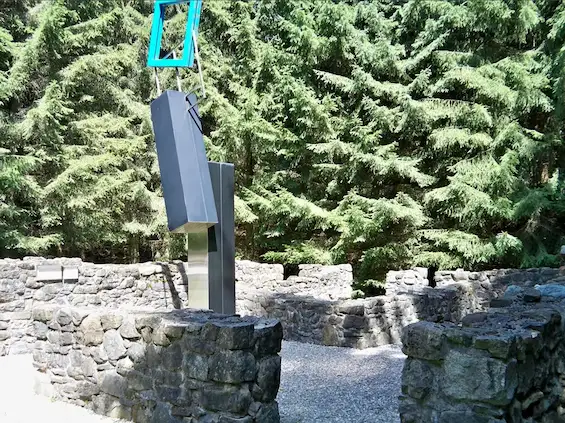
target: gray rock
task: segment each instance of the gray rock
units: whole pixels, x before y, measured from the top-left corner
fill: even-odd
[[[170,341],[166,335],[163,328],[159,327],[159,328],[155,329],[152,334],[152,340],[155,345],[164,346],[168,346],[170,343]]]
[[[524,290],[523,288],[516,285],[509,285],[506,289],[504,294],[503,297],[509,299],[513,299],[522,295],[523,295]]]
[[[139,391],[147,391],[153,389],[153,379],[147,375],[138,371],[134,370],[128,372],[125,376],[128,382],[128,387],[134,390]]]
[[[132,343],[128,348],[127,352],[128,356],[134,363],[138,363],[142,362],[145,358],[145,353],[146,351],[145,346],[138,343]]]
[[[165,348],[164,349],[161,355],[162,357],[162,364],[165,369],[171,370],[178,369],[182,366],[183,360],[183,354],[180,342],[176,342]]]
[[[259,360],[257,364],[257,374],[256,383],[253,388],[253,396],[256,401],[267,402],[274,401],[278,392],[280,383],[281,367],[281,356],[268,356]]]
[[[272,355],[280,353],[283,336],[283,328],[281,322],[274,319],[263,321],[255,325],[254,344],[255,342],[255,355],[259,357],[266,355]]]
[[[152,414],[151,418],[150,423],[181,423],[183,421],[171,415],[171,406],[162,402],[158,402]]]
[[[137,330],[135,326],[135,322],[133,318],[126,318],[121,325],[119,329],[120,335],[125,339],[136,340],[140,338],[141,336]]]
[[[73,319],[72,315],[71,310],[62,308],[57,311],[55,315],[55,318],[58,323],[63,326],[72,323]]]
[[[445,376],[440,382],[445,393],[455,400],[482,401],[496,405],[507,405],[512,401],[517,385],[517,370],[516,361],[512,360],[507,363],[502,361],[477,355],[464,354],[452,349],[445,358]]]
[[[104,333],[103,339],[103,343],[104,349],[107,355],[110,360],[118,360],[126,356],[127,351],[119,334],[115,329],[111,329]]]
[[[121,325],[124,317],[118,314],[103,314],[100,318],[103,330],[106,331],[110,329],[118,329]]]
[[[209,376],[211,380],[227,383],[239,383],[254,380],[256,373],[256,363],[253,354],[239,350],[234,351],[226,350],[220,350],[210,357],[209,362]]]
[[[274,401],[268,404],[263,404],[255,417],[254,422],[257,423],[280,423],[280,417],[277,402]]]
[[[462,423],[504,423],[504,420],[494,419],[489,416],[481,415],[476,413],[465,411],[447,411],[442,413],[438,423],[455,423],[453,422]]]
[[[125,378],[114,371],[107,371],[103,373],[101,380],[100,390],[105,393],[111,395],[115,397],[120,398],[125,396],[128,384],[126,378]]]
[[[464,327],[471,327],[477,324],[479,324],[483,322],[487,319],[488,315],[487,313],[482,312],[480,313],[474,313],[464,316],[461,322]]]
[[[490,307],[493,308],[502,308],[511,306],[513,302],[512,299],[504,298],[495,298],[490,301]]]
[[[90,315],[85,317],[80,326],[80,330],[82,334],[84,344],[88,346],[89,345],[99,345],[103,342],[104,336],[104,332],[101,324],[100,317],[96,315]]]
[[[534,288],[528,288],[524,290],[524,293],[523,298],[525,302],[539,302],[541,299],[541,292],[538,290]]]
[[[246,412],[252,402],[251,393],[247,387],[238,387],[230,385],[211,385],[203,388],[201,394],[201,404],[203,408],[213,411],[223,411],[238,414],[242,414]]]
[[[407,355],[416,358],[431,360],[439,360],[443,358],[446,352],[445,343],[445,335],[443,331],[444,328],[440,325],[429,322],[418,322],[405,327],[402,333],[403,352]]]
[[[205,381],[208,379],[208,357],[203,355],[193,354],[184,354],[184,368],[187,376],[194,379]]]
[[[402,374],[402,392],[418,400],[424,399],[428,394],[433,385],[434,379],[434,374],[432,369],[426,361],[416,359],[408,358],[405,363]]]
[[[547,297],[555,298],[556,299],[560,299],[565,298],[565,285],[547,284],[549,285],[536,285],[535,288],[540,292],[542,296]]]
[[[253,343],[254,329],[253,323],[247,322],[233,322],[235,323],[220,324],[219,327],[216,340],[218,348],[227,349],[250,349]]]
[[[52,320],[56,309],[54,307],[50,306],[41,306],[39,307],[34,307],[32,311],[32,316],[33,320],[44,322],[48,322]]]

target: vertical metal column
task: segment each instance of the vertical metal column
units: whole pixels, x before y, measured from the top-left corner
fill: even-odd
[[[209,308],[220,313],[235,314],[235,233],[234,210],[234,165],[229,163],[209,162],[211,180],[218,220],[217,224],[208,229],[208,267],[209,289]]]
[[[196,309],[210,309],[210,304],[209,299],[210,293],[210,289],[208,269],[208,231],[203,232],[187,234],[187,265],[186,269],[188,282],[188,307]]]

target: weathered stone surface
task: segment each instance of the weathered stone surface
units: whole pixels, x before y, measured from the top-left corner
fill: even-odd
[[[136,315],[123,318],[125,312],[104,310],[80,312],[67,307],[63,312],[56,310],[48,322],[34,321],[35,326],[46,331],[45,340],[38,341],[33,355],[35,367],[45,372],[54,389],[42,389],[41,392],[54,392],[56,397],[71,401],[76,404],[91,407],[95,412],[116,418],[145,422],[151,421],[184,423],[188,421],[233,423],[278,422],[278,412],[275,400],[280,380],[281,359],[276,353],[280,347],[281,327],[276,322],[225,316],[209,313],[174,312],[167,315],[155,313],[144,314],[140,325]],[[160,331],[168,341],[162,345],[155,345],[155,332]],[[133,324],[124,333],[133,338],[123,339],[119,331],[128,321]],[[200,354],[193,350],[199,340],[204,351]],[[148,333],[145,338],[134,339],[139,331]],[[249,409],[254,397],[257,404],[253,411]],[[92,342],[92,334],[102,333],[102,340],[97,335]],[[80,323],[77,328],[69,317]],[[254,352],[260,353],[256,359]]]
[[[512,305],[512,299],[504,298],[495,298],[490,301],[490,307],[495,308],[499,308],[508,307]]]
[[[104,334],[99,316],[95,315],[89,315],[81,322],[80,328],[83,337],[83,341],[85,345],[98,345],[102,343],[104,338]]]
[[[281,323],[277,320],[272,319],[270,320],[261,322],[256,324],[254,338],[255,336],[255,354],[259,356],[277,354],[281,350],[283,335],[283,328]]]
[[[162,364],[164,368],[170,370],[174,370],[178,369],[182,366],[183,362],[183,353],[182,348],[180,342],[176,342],[163,350],[162,357]]]
[[[525,302],[539,302],[541,299],[541,292],[538,290],[534,288],[529,288],[525,289],[523,294],[523,298]]]
[[[268,356],[259,360],[257,364],[257,375],[256,382],[253,388],[253,396],[255,400],[263,402],[269,402],[274,401],[277,395],[280,383],[281,361],[281,356]]]
[[[70,309],[68,309],[62,308],[57,311],[55,317],[56,321],[62,326],[67,325],[71,323],[73,319],[72,316]]]
[[[461,321],[462,325],[465,326],[470,327],[476,324],[479,324],[485,321],[487,317],[487,313],[481,312],[483,313],[474,313],[464,316],[462,320]]]
[[[100,320],[101,318],[101,324],[104,331],[111,329],[118,329],[121,325],[123,320],[123,316],[118,314],[102,314]]]
[[[419,322],[408,326],[404,329],[402,337],[403,351],[406,355],[417,358],[432,360],[439,360],[443,358],[445,354],[445,336],[440,325],[435,324],[428,322]]]
[[[201,396],[202,406],[206,409],[214,411],[226,411],[232,413],[245,413],[252,401],[251,394],[247,387],[240,387],[228,385],[215,385],[202,389]]]
[[[425,361],[416,359],[408,358],[403,368],[402,381],[402,392],[420,401],[425,398],[433,387],[434,379],[434,372],[430,364]]]
[[[256,415],[254,421],[257,423],[277,423],[280,421],[280,417],[278,408],[278,404],[275,402],[270,403],[262,405]]]
[[[251,347],[253,343],[254,331],[254,324],[249,322],[233,322],[235,323],[227,322],[229,323],[219,325],[217,336],[217,347],[224,349],[246,349]]]
[[[186,373],[189,378],[200,380],[204,381],[208,379],[208,357],[203,355],[193,354],[188,354],[184,356],[184,364]]]
[[[146,349],[145,346],[138,343],[132,343],[128,348],[127,352],[128,356],[134,363],[138,363],[142,362],[145,358]]]
[[[151,418],[150,423],[181,423],[181,420],[171,415],[171,406],[163,402],[158,402],[152,414]]]
[[[128,385],[126,378],[125,378],[114,371],[108,371],[103,373],[101,379],[100,390],[105,393],[113,396],[119,398],[124,397],[127,389]]]
[[[209,376],[211,380],[227,383],[238,383],[252,381],[256,376],[256,363],[253,354],[243,351],[218,350],[209,360]]]
[[[103,339],[103,343],[104,349],[107,355],[110,360],[117,360],[121,358],[125,357],[127,351],[119,334],[115,329],[111,329],[104,333]]]
[[[523,423],[560,421],[561,417],[557,417],[559,406],[565,411],[565,330],[561,323],[561,316],[565,307],[565,303],[551,302],[544,304],[542,295],[542,304],[519,301],[503,312],[495,310],[481,317],[480,322],[461,326],[434,325],[434,331],[444,332],[447,342],[443,343],[444,354],[442,359],[426,354],[417,354],[416,344],[426,338],[417,331],[408,331],[408,336],[415,334],[405,365],[402,378],[402,395],[400,402],[401,422],[469,422],[500,423],[508,421]]]
[[[132,318],[126,318],[121,325],[119,329],[120,336],[125,339],[135,340],[140,338],[141,336],[137,330],[135,326],[135,320]]]
[[[497,360],[469,354],[464,354],[452,349],[446,356],[444,366],[446,374],[442,382],[442,386],[446,394],[457,400],[479,400],[498,405],[505,405],[510,403],[517,387],[517,368],[515,360],[508,363]]]

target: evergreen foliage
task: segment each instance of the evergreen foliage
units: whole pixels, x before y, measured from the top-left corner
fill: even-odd
[[[558,0],[248,0],[205,1],[199,40],[208,95],[200,104],[209,158],[236,164],[236,208],[238,253],[243,257],[288,263],[353,263],[360,286],[369,291],[388,269],[419,265],[443,268],[554,265],[565,231],[564,169],[565,75],[565,6]],[[0,254],[8,257],[26,254],[80,255],[97,261],[183,257],[183,240],[167,233],[148,104],[157,95],[151,70],[144,68],[152,8],[146,1],[11,0],[10,10],[0,10]],[[165,48],[176,48],[184,32],[182,6],[170,9],[165,34]],[[198,77],[192,70],[182,70],[181,77],[185,90],[197,87]],[[160,71],[162,86],[176,87],[174,70]]]

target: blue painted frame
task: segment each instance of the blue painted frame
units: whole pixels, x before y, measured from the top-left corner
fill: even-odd
[[[194,64],[195,48],[192,36],[193,31],[197,36],[202,6],[202,0],[155,0],[154,10],[147,63],[147,67],[192,67]],[[165,15],[165,10],[168,5],[180,4],[189,2],[189,6],[182,58],[160,58],[160,53],[162,40]]]

